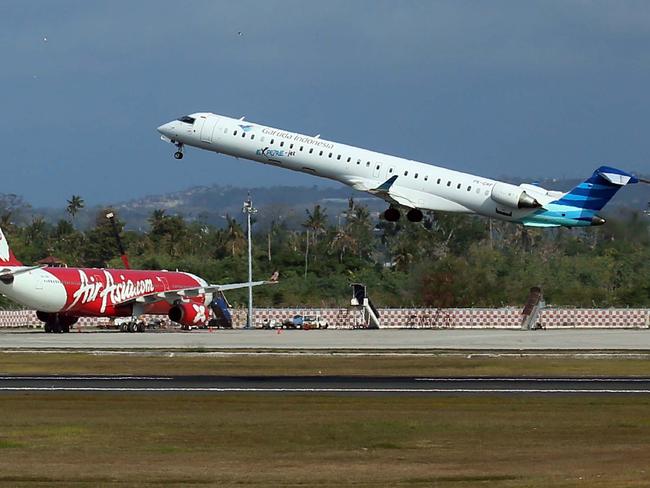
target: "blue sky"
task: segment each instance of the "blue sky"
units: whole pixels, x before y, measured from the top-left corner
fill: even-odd
[[[6,0],[0,3],[0,45],[3,61],[0,78],[3,183],[0,192],[21,194],[34,205],[63,206],[71,194],[80,194],[89,203],[107,203],[199,185],[218,183],[249,187],[278,184],[332,184],[324,180],[191,149],[181,163],[172,158],[172,147],[161,142],[154,128],[178,115],[198,111],[212,111],[352,144],[488,176],[586,176],[604,162],[634,171],[650,172],[650,138],[648,134],[650,71],[650,2],[539,1],[483,2],[305,1],[54,1]]]

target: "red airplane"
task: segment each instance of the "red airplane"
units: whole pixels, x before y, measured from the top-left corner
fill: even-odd
[[[37,310],[37,316],[44,324],[45,332],[69,332],[70,328],[81,317],[134,317],[130,330],[135,331],[136,318],[144,314],[166,315],[173,321],[185,326],[198,326],[206,324],[209,317],[210,305],[215,295],[227,290],[249,287],[248,283],[224,284],[209,284],[203,279],[190,273],[146,270],[25,266],[15,258],[0,228],[0,293],[28,308]],[[267,281],[250,282],[254,286],[271,283]]]

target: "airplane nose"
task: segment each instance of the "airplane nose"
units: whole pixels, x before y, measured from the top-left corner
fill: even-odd
[[[170,123],[167,123],[157,127],[157,131],[161,134],[167,136],[169,132],[170,127]]]

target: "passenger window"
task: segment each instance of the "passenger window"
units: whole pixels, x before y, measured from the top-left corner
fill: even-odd
[[[319,152],[319,156],[322,156],[323,155],[323,151],[322,150]]]
[[[274,139],[271,139],[270,142],[270,144],[274,144]]]
[[[284,141],[281,141],[280,143],[280,147],[283,147],[284,143]]]
[[[289,149],[292,149],[294,145],[293,144],[292,142],[289,147]]]
[[[331,158],[332,158],[332,155],[334,155],[330,152],[328,157]]]
[[[360,165],[361,161],[359,158],[357,161],[357,165]]]
[[[299,151],[302,152],[303,150],[303,146],[300,146]]]
[[[425,176],[424,179],[426,181],[428,181],[428,176]]]
[[[452,186],[451,185],[451,181],[448,181],[447,184],[448,187]]]
[[[244,132],[242,132],[242,138],[245,138],[246,137],[246,133]]]
[[[233,136],[236,136],[237,135],[237,131],[236,129],[233,133]]]
[[[471,186],[468,186],[467,189],[468,192],[472,191],[471,190]]]
[[[461,184],[459,184],[461,183],[457,184],[457,189],[460,189],[461,188]]]
[[[351,157],[348,157],[347,160],[348,163],[351,162]]]
[[[313,148],[310,148],[309,153],[310,154],[314,153],[313,152]]]
[[[441,183],[441,179],[439,177],[437,180],[437,184],[440,184]]]
[[[366,166],[367,167],[371,166],[370,165],[370,161],[367,161]]]
[[[404,176],[407,176],[408,175],[408,171],[405,171],[404,174]]]
[[[376,170],[379,170],[380,169],[380,165],[379,164],[376,166]]]
[[[255,136],[255,134],[251,134],[251,135],[250,139],[253,140]]]
[[[418,178],[418,174],[417,172],[414,176],[415,180],[416,179]]]
[[[337,160],[340,160],[341,159],[341,155],[340,154],[337,156]]]
[[[390,168],[389,171],[389,173],[393,173],[393,168]]]

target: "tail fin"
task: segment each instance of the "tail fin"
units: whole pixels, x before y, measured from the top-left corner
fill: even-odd
[[[581,208],[588,210],[599,211],[604,207],[620,188],[628,184],[638,183],[638,178],[633,175],[618,169],[606,166],[602,166],[595,171],[591,177],[577,186],[553,203]]]
[[[8,242],[5,237],[1,228],[0,230],[0,265],[9,266],[22,266],[22,262],[18,261],[10,248]]]

